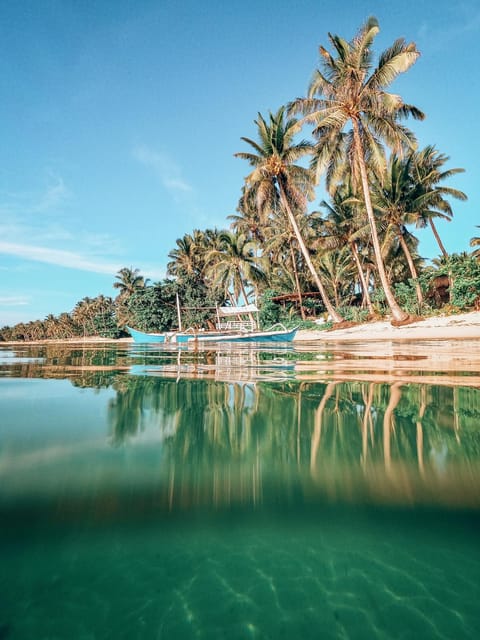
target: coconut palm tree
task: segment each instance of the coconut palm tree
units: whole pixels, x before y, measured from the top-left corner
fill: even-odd
[[[316,261],[316,265],[322,276],[323,281],[327,283],[330,295],[333,297],[337,309],[353,298],[355,293],[354,288],[356,267],[352,261],[349,246],[345,244],[343,247],[321,253]]]
[[[120,290],[120,292],[115,301],[117,310],[118,324],[122,326],[128,323],[130,314],[128,308],[128,301],[137,291],[145,289],[147,282],[140,272],[138,268],[131,268],[124,267],[117,272],[116,277],[117,281],[113,283],[113,287]]]
[[[139,268],[131,268],[123,267],[118,272],[115,277],[118,281],[113,283],[113,287],[120,290],[119,296],[118,297],[122,299],[126,299],[132,295],[137,289],[144,288],[146,284],[144,277],[140,273]]]
[[[313,185],[311,171],[295,163],[314,149],[305,139],[295,144],[293,140],[298,128],[296,118],[286,119],[285,108],[281,107],[275,114],[270,114],[268,123],[260,113],[255,123],[257,125],[259,142],[243,137],[242,140],[251,146],[256,153],[236,153],[235,156],[247,160],[254,169],[246,178],[244,196],[254,197],[259,218],[264,219],[279,205],[284,209],[308,268],[319,291],[326,308],[335,322],[340,323],[343,319],[330,302],[325,289],[314,267],[310,254],[300,230],[294,211],[305,211],[307,199],[313,199]]]
[[[265,235],[269,228],[268,218],[260,217],[256,204],[255,195],[251,189],[247,189],[244,185],[242,189],[242,194],[237,207],[238,214],[230,215],[226,218],[232,221],[230,227],[237,233],[242,233],[261,243],[265,241]]]
[[[347,182],[339,186],[332,195],[331,202],[323,200],[320,204],[328,216],[322,221],[322,236],[321,241],[326,249],[338,250],[345,246],[348,246],[354,261],[358,275],[364,302],[372,316],[375,312],[371,301],[368,282],[364,270],[364,265],[361,256],[362,247],[368,246],[368,240],[370,236],[368,222],[360,202],[353,192],[351,184]]]
[[[202,231],[196,228],[192,234],[186,234],[181,238],[176,241],[176,248],[171,251],[168,255],[171,260],[167,265],[167,273],[179,279],[184,277],[195,278],[201,278],[205,265],[205,256],[209,248],[208,231]]]
[[[281,274],[286,278],[288,283],[292,283],[297,293],[298,303],[302,319],[305,320],[305,311],[303,307],[301,276],[301,272],[304,265],[301,260],[301,253],[298,248],[298,244],[294,233],[284,212],[280,210],[272,221],[271,228],[267,229],[263,247],[264,253],[264,264],[271,267],[275,265],[274,270],[277,277]]]
[[[212,249],[206,257],[207,271],[212,278],[213,284],[223,286],[227,298],[233,294],[233,304],[237,305],[240,297],[243,297],[244,304],[248,304],[249,297],[246,288],[249,283],[254,284],[265,279],[265,275],[260,266],[256,257],[256,248],[255,243],[251,241],[243,234],[237,235],[230,231],[222,231],[219,236],[221,243],[221,249]]]
[[[377,19],[370,17],[350,43],[336,35],[328,34],[334,50],[333,56],[321,45],[322,70],[317,69],[308,90],[308,97],[295,99],[290,106],[290,113],[301,113],[305,116],[301,122],[314,124],[313,134],[318,141],[313,162],[318,176],[326,169],[327,187],[335,183],[347,159],[354,186],[360,184],[369,223],[378,274],[395,323],[408,321],[408,315],[401,309],[392,292],[382,258],[376,220],[372,206],[369,185],[368,167],[378,175],[383,173],[385,166],[385,157],[382,142],[386,143],[392,150],[399,152],[406,148],[412,148],[415,142],[414,135],[399,122],[400,118],[410,115],[418,119],[423,119],[423,113],[413,106],[404,103],[399,95],[388,93],[386,89],[400,73],[407,71],[420,55],[414,43],[407,43],[401,38],[381,54],[377,65],[372,71],[373,61],[372,44],[379,31]]]
[[[93,335],[93,326],[94,304],[94,299],[86,296],[76,304],[72,312],[72,317],[73,321],[78,328],[81,329],[83,335]],[[51,321],[48,317],[46,320]]]
[[[472,255],[477,258],[480,259],[480,237],[473,237],[470,241],[470,246],[473,247],[479,247],[473,251]],[[480,228],[480,226],[477,225],[477,228]]]
[[[450,221],[453,216],[452,208],[446,197],[452,197],[463,201],[467,200],[466,194],[460,190],[439,184],[457,174],[465,171],[461,168],[442,169],[449,157],[441,153],[433,146],[429,145],[422,150],[412,154],[411,164],[412,179],[416,185],[412,196],[415,200],[416,218],[415,223],[418,228],[423,228],[429,225],[444,257],[449,257],[437,230],[433,219],[438,218]]]
[[[412,180],[412,164],[415,154],[411,154],[405,159],[393,153],[389,160],[388,166],[383,179],[374,181],[373,205],[379,216],[387,240],[393,238],[400,246],[407,262],[411,277],[414,282],[419,305],[423,305],[423,294],[418,279],[418,274],[413,256],[409,244],[418,244],[418,240],[409,233],[407,225],[414,223],[419,214],[418,184]]]

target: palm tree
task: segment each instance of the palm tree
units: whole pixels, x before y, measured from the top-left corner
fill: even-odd
[[[237,233],[243,233],[262,244],[265,239],[265,234],[268,230],[268,218],[261,218],[257,209],[255,195],[251,189],[247,189],[245,185],[242,190],[242,194],[237,207],[238,214],[230,215],[226,218],[232,221],[230,227]]]
[[[201,277],[205,265],[204,260],[208,245],[207,233],[196,228],[192,234],[186,234],[181,238],[176,240],[176,248],[171,251],[168,255],[171,260],[167,265],[167,273],[179,279],[184,277],[195,278]]]
[[[452,220],[453,214],[450,203],[445,199],[446,195],[463,201],[467,200],[466,194],[459,190],[439,184],[454,175],[465,171],[461,168],[455,168],[443,171],[443,165],[450,159],[436,150],[434,146],[430,145],[421,151],[412,153],[412,180],[417,184],[413,196],[416,200],[416,225],[419,229],[429,225],[444,257],[448,259],[448,254],[440,238],[434,222],[434,217],[446,220]]]
[[[287,277],[287,287],[291,281],[297,293],[298,303],[302,319],[305,320],[305,311],[303,306],[302,293],[302,286],[300,280],[301,271],[303,266],[301,262],[301,253],[298,248],[295,235],[285,213],[280,209],[272,220],[272,224],[266,231],[263,248],[265,265],[275,265],[275,274],[278,278],[280,274]],[[291,277],[293,274],[293,281]]]
[[[328,251],[320,254],[316,262],[319,271],[322,275],[322,279],[328,284],[331,293],[335,302],[336,307],[339,308],[345,300],[351,300],[354,296],[355,270],[355,266],[352,262],[349,246],[345,245],[341,248]]]
[[[379,30],[378,21],[371,16],[352,40],[348,42],[336,35],[328,35],[336,55],[332,56],[324,47],[320,47],[323,71],[317,70],[309,87],[307,98],[300,98],[291,103],[290,112],[304,114],[303,122],[315,124],[313,134],[318,140],[313,162],[318,176],[327,169],[327,187],[335,182],[347,157],[354,185],[361,185],[370,228],[377,269],[383,289],[395,323],[404,322],[410,317],[399,306],[390,287],[382,257],[375,217],[371,201],[367,166],[378,175],[382,175],[385,167],[385,157],[381,140],[394,150],[400,152],[405,148],[412,148],[415,141],[413,134],[399,123],[399,119],[411,115],[418,119],[423,119],[423,113],[413,106],[404,103],[400,96],[384,91],[399,74],[408,70],[420,55],[414,43],[407,44],[403,39],[396,40],[393,45],[381,54],[377,66],[372,70],[373,62],[372,43]],[[350,125],[351,131],[344,131]]]
[[[220,235],[221,249],[212,249],[206,259],[207,271],[212,277],[214,285],[222,285],[227,298],[233,293],[233,304],[237,305],[241,295],[245,304],[248,304],[248,294],[246,288],[248,282],[254,284],[265,279],[265,276],[257,261],[255,243],[251,241],[243,234],[237,235],[230,231],[222,231]]]
[[[138,268],[132,268],[122,267],[115,276],[118,281],[113,283],[113,287],[120,290],[118,298],[124,300],[131,296],[137,289],[144,288],[146,284],[144,277],[140,273]]]
[[[363,295],[363,299],[371,316],[375,314],[370,295],[368,283],[364,270],[361,258],[361,245],[365,245],[370,235],[366,218],[358,206],[358,200],[354,195],[351,184],[345,183],[335,189],[330,203],[324,200],[319,204],[327,212],[327,217],[322,223],[322,236],[321,241],[326,248],[333,250],[348,246],[352,255],[358,275]]]
[[[480,237],[473,237],[470,241],[470,246],[473,247],[479,247],[473,251],[472,255],[477,258],[480,259]],[[477,225],[477,228],[480,228],[480,226]]]
[[[72,317],[73,321],[78,328],[82,330],[83,335],[87,336],[87,327],[92,332],[93,325],[92,320],[93,315],[92,311],[93,307],[93,299],[87,296],[77,302],[72,312]]]
[[[343,319],[330,302],[325,289],[316,271],[294,214],[294,210],[305,211],[307,199],[313,198],[313,185],[311,171],[295,163],[304,156],[312,152],[312,145],[305,140],[294,144],[293,139],[298,129],[296,118],[285,120],[285,108],[281,107],[276,114],[270,114],[269,123],[259,114],[255,122],[258,130],[259,142],[243,137],[241,139],[251,146],[256,153],[236,153],[235,156],[247,160],[255,169],[247,176],[244,197],[254,197],[259,218],[265,219],[278,202],[285,211],[308,268],[320,293],[328,312],[336,323],[341,322]]]
[[[410,273],[415,285],[417,299],[420,307],[423,303],[423,294],[418,279],[418,274],[409,244],[414,244],[418,243],[417,239],[410,235],[406,227],[414,222],[419,214],[418,184],[413,181],[412,174],[412,161],[415,154],[411,154],[406,158],[402,158],[393,153],[389,160],[388,167],[382,180],[374,180],[373,205],[376,211],[380,213],[380,218],[385,229],[387,240],[393,233],[393,239],[398,242],[404,254]]]
[[[130,313],[128,309],[128,301],[137,291],[145,289],[147,282],[141,274],[138,268],[131,268],[124,267],[117,272],[116,277],[118,281],[113,283],[113,287],[119,289],[120,292],[115,301],[116,302],[118,321],[119,326],[127,325],[129,319]]]

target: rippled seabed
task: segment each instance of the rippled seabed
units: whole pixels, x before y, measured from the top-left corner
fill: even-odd
[[[327,511],[322,515],[292,511],[287,513],[227,514],[210,518],[187,518],[183,521],[82,532],[39,532],[30,540],[10,540],[2,549],[2,637],[33,638],[478,638],[478,585],[480,565],[477,537],[468,518],[463,517],[452,526],[445,514],[411,515]]]
[[[151,363],[144,382],[107,379],[97,386],[80,378],[74,361],[76,388],[62,376],[60,380],[4,379],[0,389],[3,413],[0,498],[0,638],[477,638],[480,625],[480,576],[479,511],[464,491],[478,494],[477,475],[469,473],[478,464],[478,445],[470,418],[475,416],[471,390],[467,393],[468,407],[454,407],[466,417],[457,424],[445,401],[446,426],[437,431],[438,413],[428,403],[440,390],[419,391],[423,409],[412,409],[412,389],[395,398],[396,419],[391,424],[389,475],[379,471],[379,461],[385,463],[385,417],[393,406],[388,388],[364,386],[374,399],[374,422],[368,457],[372,464],[369,486],[354,490],[369,469],[360,464],[364,444],[361,435],[347,447],[345,441],[353,430],[338,431],[340,408],[347,424],[353,410],[363,419],[359,388],[340,386],[338,398],[327,385],[304,388],[298,446],[291,444],[291,432],[278,426],[279,440],[271,441],[264,431],[263,405],[268,416],[276,405],[284,422],[289,423],[290,387],[283,384],[271,399],[271,387],[223,407],[227,422],[240,413],[251,413],[253,426],[249,441],[236,448],[234,429],[229,434],[228,456],[224,439],[215,436],[212,447],[200,437],[209,427],[194,431],[198,414],[189,412],[188,399],[203,402],[199,386],[152,377],[162,365]],[[463,480],[455,489],[444,479],[438,483],[428,461],[428,451],[443,451],[444,475],[451,455]],[[419,447],[418,417],[421,412],[424,455],[420,473],[412,471],[408,456]],[[231,399],[238,387],[205,388],[209,413],[218,394]],[[162,405],[155,413],[151,399],[174,390],[171,409],[174,424]],[[316,450],[314,483],[293,471],[299,460],[304,472],[312,468],[312,448]],[[419,487],[450,493],[446,504],[441,495],[429,505]],[[161,440],[151,439],[152,417],[160,415],[164,431]],[[373,497],[371,483],[396,489],[395,500],[389,504],[378,485]],[[259,461],[268,467],[278,464],[282,475],[258,474]],[[318,481],[324,471],[337,477],[332,491]],[[275,356],[273,370],[290,373]],[[350,409],[335,403],[348,397],[354,402]],[[131,428],[139,419],[139,407],[145,430]],[[415,424],[413,444],[406,441]],[[65,415],[66,401],[74,410]],[[246,429],[245,419],[235,426]]]

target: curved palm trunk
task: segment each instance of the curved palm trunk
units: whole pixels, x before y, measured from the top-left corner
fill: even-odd
[[[435,238],[444,257],[448,259],[448,254],[441,240],[435,225],[432,219],[433,218],[429,218],[429,223]]]
[[[358,254],[358,250],[355,242],[351,242],[350,246],[354,260],[356,265],[362,288],[363,292],[364,300],[366,302],[369,312],[373,317],[374,311],[368,289],[368,285],[360,261]]]
[[[239,278],[239,282],[241,290],[245,305],[249,304],[248,303],[248,300],[246,291],[244,285],[241,273],[239,268],[238,272]],[[252,324],[252,326],[255,326],[255,321],[252,313],[250,312],[247,314]]]
[[[302,297],[297,267],[295,258],[295,254],[291,238],[289,239],[289,245],[292,263],[292,267],[294,272],[294,276],[296,285],[301,316],[303,321],[305,319],[305,313],[303,307]]]
[[[325,289],[312,263],[309,252],[304,242],[296,221],[287,200],[281,180],[277,180],[279,188],[280,197],[299,245],[308,267],[322,298],[322,300],[328,312],[335,323],[339,323],[343,321],[342,317],[333,307],[328,297]]]
[[[387,276],[381,253],[380,245],[370,196],[363,146],[360,137],[357,120],[352,118],[353,131],[357,158],[358,165],[360,170],[362,186],[367,214],[370,227],[375,258],[380,279],[385,295],[388,304],[392,313],[393,319],[398,322],[402,322],[408,319],[409,315],[401,309],[392,292]]]
[[[398,229],[398,238],[402,249],[404,253],[413,279],[415,283],[416,294],[419,305],[423,305],[423,294],[420,285],[418,281],[418,276],[412,256],[404,237],[400,229]]]

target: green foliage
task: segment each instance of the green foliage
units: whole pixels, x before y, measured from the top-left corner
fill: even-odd
[[[181,283],[176,285],[178,292],[182,308],[182,322],[184,328],[190,327],[205,328],[210,324],[216,324],[216,307],[224,304],[225,300],[224,295],[220,286],[207,286],[204,281],[194,276],[183,277]]]
[[[423,311],[423,304],[421,308],[419,304],[416,292],[415,282],[411,277],[408,281],[396,283],[394,286],[394,294],[401,307],[410,314],[415,315],[421,315]]]
[[[267,289],[258,300],[259,308],[259,319],[261,328],[266,328],[278,323],[283,323],[286,327],[298,325],[300,320],[297,312],[296,312],[293,304],[289,305],[285,308],[272,300],[279,293],[271,289]]]
[[[371,293],[371,300],[376,314],[380,316],[386,316],[388,308],[386,302],[386,298],[384,290],[380,287],[376,287]]]
[[[341,307],[340,312],[345,321],[361,323],[368,321],[369,313],[368,309],[361,308],[353,306],[347,307]]]
[[[96,334],[104,338],[114,339],[118,338],[123,334],[117,324],[116,317],[113,311],[106,311],[106,312],[97,314],[93,319],[94,329]]]
[[[453,255],[450,259],[452,286],[450,298],[451,304],[461,310],[471,308],[480,295],[480,262],[471,256],[459,256]]]
[[[424,275],[430,285],[434,282],[434,278],[441,276],[448,276],[451,283],[449,304],[452,309],[458,311],[471,309],[480,296],[480,263],[474,256],[464,253],[460,254],[453,254],[446,259],[442,258],[436,270],[432,269],[427,269]]]
[[[200,280],[194,276],[182,278],[181,282],[168,279],[145,288],[134,293],[128,301],[128,308],[133,326],[143,331],[170,331],[178,328],[178,316],[176,298],[178,292],[182,312],[182,328],[193,327],[207,327],[209,323],[215,323],[216,313],[216,306],[222,304],[224,300],[218,288],[209,288]]]
[[[130,321],[134,327],[140,330],[149,332],[160,331],[167,331],[176,327],[177,321],[177,317],[175,305],[175,292],[172,288],[170,281],[165,281],[163,285],[158,283],[152,286],[148,286],[132,294],[127,303],[129,313]]]
[[[302,305],[308,314],[316,317],[327,312],[323,301],[319,298],[302,298]]]

